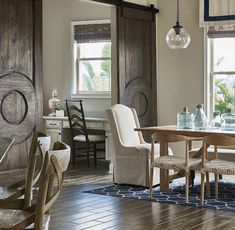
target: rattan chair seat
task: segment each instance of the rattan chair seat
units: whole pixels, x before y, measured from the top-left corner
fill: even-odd
[[[235,175],[235,162],[230,161],[226,161],[218,159],[214,159],[206,163],[204,168],[203,171],[206,172],[218,174],[233,175]]]
[[[178,171],[183,169],[184,171],[185,167],[185,159],[183,158],[178,157],[174,156],[171,156],[167,155],[169,156],[162,156],[154,160],[154,161],[152,164],[153,167],[160,167],[158,168],[173,170]],[[190,169],[194,169],[199,168],[201,163],[201,159],[195,158],[190,158],[189,161],[188,168]]]

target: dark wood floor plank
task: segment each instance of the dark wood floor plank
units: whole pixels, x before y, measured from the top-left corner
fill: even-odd
[[[114,230],[176,230],[214,230],[218,229],[229,230],[235,230],[235,214],[231,212],[212,210],[201,208],[194,208],[189,206],[165,204],[139,200],[133,200],[87,193],[82,192],[112,183],[112,175],[108,174],[108,168],[100,166],[87,168],[83,165],[70,167],[65,178],[65,185],[60,196],[51,211],[51,215],[50,230],[78,230],[82,229],[91,230],[99,230],[103,229]],[[68,182],[71,177],[72,183]]]
[[[213,224],[214,226],[209,227],[208,230],[222,230],[220,229],[226,230],[230,230],[235,229],[235,215],[232,221],[230,220],[232,219],[223,220],[222,218],[222,222],[220,218],[214,220]],[[216,221],[219,219],[220,220],[220,224],[219,221]]]

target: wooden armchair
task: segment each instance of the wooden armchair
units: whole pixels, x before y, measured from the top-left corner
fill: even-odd
[[[53,150],[49,150],[48,152],[50,157],[51,156],[54,155],[57,159],[60,165],[62,172],[63,173],[66,171],[68,167],[70,160],[71,151],[70,146],[62,142],[57,141],[57,142],[54,143]],[[64,173],[63,175],[63,179],[64,177]]]
[[[0,208],[14,207],[21,208],[23,207],[26,208],[30,206],[32,195],[32,187],[38,182],[44,160],[45,155],[45,151],[49,150],[50,142],[50,137],[42,133],[34,131],[29,154],[28,166],[26,175],[26,179],[22,180],[11,185],[7,187],[2,187],[0,190]],[[25,199],[21,199],[16,202],[14,201],[22,196],[23,194]],[[12,206],[12,202],[14,202],[16,206]]]
[[[0,166],[1,164],[4,160],[9,150],[13,144],[14,140],[15,139],[4,138],[0,138]]]
[[[205,174],[213,173],[214,174],[215,182],[215,198],[218,199],[218,175],[235,175],[235,162],[222,159],[219,159],[219,155],[218,148],[221,147],[225,147],[234,146],[235,142],[235,138],[224,135],[219,134],[215,134],[213,135],[205,136],[203,139],[203,152],[202,159],[201,180],[201,205],[204,205],[204,186]],[[214,149],[213,156],[214,154],[214,159],[207,161],[208,155],[208,146],[211,146],[209,145],[214,145]]]
[[[43,223],[45,216],[50,210],[52,206],[58,197],[61,190],[62,184],[62,171],[59,163],[56,157],[53,154],[50,158],[47,151],[40,176],[39,190],[35,204],[23,210],[4,209],[0,209],[0,229],[24,229],[34,223],[34,230],[43,230]]]
[[[183,170],[185,175],[185,202],[188,203],[189,197],[189,180],[190,172],[191,170],[200,169],[201,163],[201,159],[195,158],[189,158],[189,150],[191,141],[197,138],[194,138],[188,137],[176,134],[167,134],[169,133],[164,134],[154,133],[152,136],[152,150],[150,156],[151,161],[150,172],[150,198],[152,198],[152,187],[153,175],[153,171],[155,167],[162,169],[168,170],[181,171]],[[172,143],[174,142],[184,142],[185,144],[185,150],[184,157],[180,157],[174,156],[168,154],[168,143]],[[154,158],[154,143],[156,142],[160,142],[166,144],[165,149],[165,155],[157,158]]]

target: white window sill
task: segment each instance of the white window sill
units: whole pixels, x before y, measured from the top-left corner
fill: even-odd
[[[79,92],[76,94],[72,94],[71,97],[73,99],[84,99],[89,98],[87,99],[91,98],[104,99],[111,99],[111,92],[97,92],[93,93],[89,92]]]

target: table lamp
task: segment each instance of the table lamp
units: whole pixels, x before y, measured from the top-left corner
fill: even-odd
[[[60,103],[60,99],[57,98],[57,94],[58,95],[56,90],[53,90],[52,93],[52,97],[53,98],[49,99],[48,106],[49,104],[49,109],[51,109],[52,113],[49,114],[49,116],[56,116],[56,106]]]

